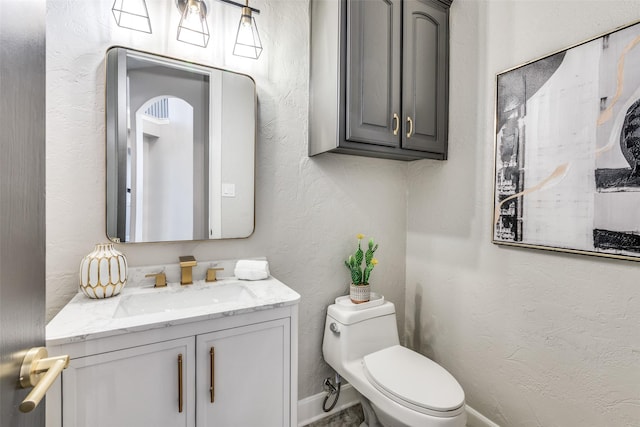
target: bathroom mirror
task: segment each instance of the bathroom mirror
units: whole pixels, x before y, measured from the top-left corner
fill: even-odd
[[[106,181],[106,221],[108,239],[120,242],[152,242],[239,238],[248,237],[254,230],[254,193],[256,122],[256,98],[255,83],[249,76],[119,47],[111,47],[106,54],[106,144],[107,148]]]

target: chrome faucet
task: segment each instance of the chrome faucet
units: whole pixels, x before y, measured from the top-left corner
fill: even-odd
[[[181,285],[187,285],[193,283],[192,272],[192,268],[197,265],[197,263],[194,256],[179,256],[181,271],[181,279],[180,281]]]

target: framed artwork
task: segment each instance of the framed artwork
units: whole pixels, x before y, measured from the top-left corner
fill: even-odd
[[[640,23],[635,23],[545,57],[497,74],[495,145],[493,243],[554,250],[634,260],[640,260]]]

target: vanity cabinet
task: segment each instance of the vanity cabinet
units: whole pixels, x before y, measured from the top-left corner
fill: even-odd
[[[297,305],[243,314],[232,314],[218,319],[175,325],[88,341],[49,347],[50,354],[70,354],[71,362],[47,396],[47,427],[124,427],[128,426],[185,427],[223,426],[228,427],[290,427],[296,425],[297,383]]]
[[[289,373],[286,368],[289,364],[288,340],[284,339],[288,336],[289,326],[287,320],[279,320],[201,335],[196,338],[198,372],[196,382],[197,392],[196,403],[197,407],[196,426],[226,426],[230,427],[263,426],[289,426]]]
[[[191,427],[195,425],[195,340],[191,337],[72,359],[62,376],[62,418],[64,427],[88,427],[158,426]]]
[[[448,110],[448,66],[449,8],[452,0],[311,0],[311,42],[309,132],[309,156],[331,152],[406,160],[428,158],[444,160],[447,156]]]

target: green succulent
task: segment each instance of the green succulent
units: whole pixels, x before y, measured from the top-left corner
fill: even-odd
[[[373,238],[369,238],[366,254],[361,247],[361,241],[365,236],[361,234],[357,234],[358,246],[354,254],[349,256],[348,259],[344,262],[346,267],[350,270],[352,283],[356,285],[368,285],[370,275],[373,269],[378,262],[373,256],[375,252],[378,248],[378,244],[374,244]],[[362,265],[363,259],[365,263],[363,268]]]

